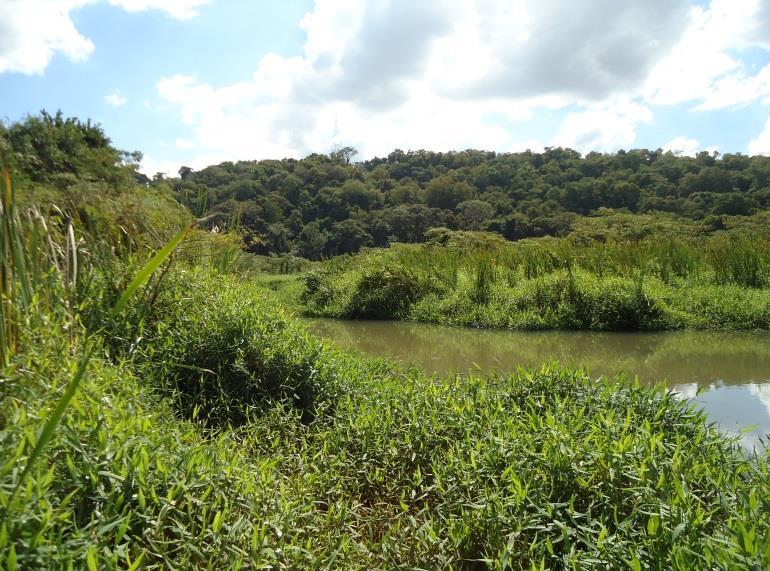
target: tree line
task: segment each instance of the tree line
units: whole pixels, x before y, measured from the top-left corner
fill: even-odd
[[[137,171],[142,153],[116,149],[98,124],[44,112],[10,124],[0,124],[0,140],[12,161],[22,193],[68,200],[78,197],[79,204],[88,193],[124,192],[139,185],[174,198],[200,216],[210,216],[212,226],[227,229],[237,226],[244,236],[244,249],[259,254],[293,254],[313,260],[354,252],[365,246],[383,247],[395,242],[424,242],[428,229],[485,230],[513,240],[531,237],[567,235],[586,220],[607,219],[609,209],[616,213],[679,216],[713,230],[721,228],[730,217],[750,215],[770,209],[770,157],[702,152],[691,158],[656,149],[581,154],[566,148],[548,148],[541,152],[498,153],[476,150],[445,152],[395,150],[387,156],[354,163],[355,150],[348,147],[326,155],[314,153],[302,159],[225,162],[198,170],[183,166],[173,179],[158,174],[150,178]]]
[[[156,177],[150,184],[169,186],[179,201],[210,215],[221,228],[236,221],[244,230],[248,250],[263,254],[293,253],[313,260],[353,252],[365,246],[383,247],[395,242],[423,242],[427,229],[441,227],[453,230],[483,230],[497,233],[510,240],[549,235],[566,236],[580,218],[605,213],[607,209],[637,214],[664,212],[699,221],[711,229],[720,229],[726,216],[746,216],[770,208],[770,157],[702,152],[692,158],[658,150],[639,149],[608,154],[592,152],[584,156],[569,148],[548,148],[543,152],[499,153],[475,150],[457,152],[395,151],[384,157],[355,163],[350,160],[356,151],[347,149],[329,155],[313,154],[303,159],[226,162],[196,171],[183,166],[177,178]]]

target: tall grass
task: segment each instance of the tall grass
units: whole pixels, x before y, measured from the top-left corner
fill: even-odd
[[[717,283],[732,283],[748,287],[759,288],[770,284],[768,280],[770,276],[770,254],[767,243],[760,239],[741,236],[729,236],[712,239],[709,244],[708,253],[708,261],[714,272]]]
[[[77,284],[79,251],[72,224],[68,222],[64,235],[64,246],[54,239],[45,220],[36,209],[30,209],[23,216],[18,212],[9,168],[4,154],[0,153],[0,162],[2,166],[2,195],[0,199],[0,321],[0,364],[7,366],[19,349],[20,338],[19,329],[23,323],[47,312],[66,307],[71,322],[74,302],[74,290]]]
[[[72,222],[68,222],[63,238],[64,246],[58,246],[44,219],[36,209],[31,209],[23,220],[18,213],[9,169],[4,155],[0,152],[3,186],[0,204],[0,318],[2,322],[0,329],[0,364],[6,369],[20,350],[30,351],[30,347],[22,347],[21,328],[37,327],[36,319],[54,314],[64,314],[65,328],[69,335],[70,351],[78,351],[81,357],[62,395],[37,435],[26,463],[7,502],[12,504],[20,488],[41,458],[45,449],[53,438],[85,375],[95,348],[95,342],[88,333],[80,339],[75,338],[76,317],[74,303],[78,274],[78,244]],[[184,238],[191,227],[187,227],[180,232],[145,264],[130,282],[111,310],[109,317],[114,318],[121,313],[137,290],[144,284]],[[2,512],[2,522],[6,519],[9,508],[8,504]],[[76,339],[81,346],[76,348]]]
[[[475,256],[475,264],[473,268],[473,290],[471,296],[473,300],[482,305],[488,304],[491,300],[492,290],[497,278],[496,265],[491,257],[482,253]]]
[[[540,239],[513,243],[496,240],[483,243],[436,245],[396,245],[387,250],[359,254],[342,265],[329,263],[313,277],[313,291],[308,290],[304,298],[311,313],[340,317],[366,317],[353,310],[353,290],[358,298],[369,298],[368,286],[388,289],[386,282],[366,281],[372,267],[385,268],[389,274],[415,275],[414,282],[434,280],[443,286],[415,298],[412,306],[398,305],[398,317],[383,306],[377,316],[407,318],[444,323],[517,328],[675,329],[690,328],[770,329],[770,242],[740,234],[713,235],[706,243],[654,239],[580,243],[565,239]],[[377,295],[384,299],[398,294],[379,291]]]

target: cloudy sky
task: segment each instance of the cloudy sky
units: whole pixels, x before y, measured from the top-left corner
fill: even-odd
[[[119,148],[145,152],[144,171],[174,173],[182,163],[196,168],[224,160],[301,157],[313,152],[328,153],[335,144],[354,146],[364,158],[386,154],[396,148],[443,150],[473,148],[508,151],[567,145],[582,152],[661,147],[689,154],[702,150],[770,155],[770,0],[188,0],[0,0],[0,111],[7,122],[44,109],[99,121]]]

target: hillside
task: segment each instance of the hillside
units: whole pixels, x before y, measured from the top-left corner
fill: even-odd
[[[549,235],[563,236],[610,209],[621,213],[667,215],[672,219],[690,220],[706,231],[722,229],[730,216],[749,216],[770,208],[770,157],[702,152],[693,158],[656,150],[631,150],[610,154],[590,153],[584,157],[571,149],[553,148],[541,153],[530,152],[503,154],[473,150],[445,153],[397,150],[383,158],[351,163],[356,153],[350,148],[329,156],[312,155],[300,160],[227,162],[196,171],[183,167],[178,178],[154,181],[153,185],[170,186],[178,200],[200,213],[213,214],[220,228],[237,221],[245,230],[248,250],[263,254],[290,253],[313,260],[357,251],[364,246],[383,247],[395,242],[424,242],[427,229],[441,226],[453,230],[484,230],[497,233],[509,240]]]
[[[198,229],[191,213],[172,199],[170,185],[160,179],[148,185],[96,125],[47,115],[4,129],[0,218],[0,569],[343,569],[442,568],[478,569],[669,568],[764,569],[770,560],[770,465],[765,451],[748,452],[721,431],[687,399],[620,378],[597,381],[584,372],[549,366],[502,375],[430,376],[419,370],[347,354],[309,334],[276,297],[239,265],[246,256],[229,236]],[[376,262],[347,256],[339,264],[359,263],[366,273]],[[363,172],[358,165],[337,165],[344,172]],[[432,238],[458,238],[439,230]],[[416,249],[412,262],[426,258]]]

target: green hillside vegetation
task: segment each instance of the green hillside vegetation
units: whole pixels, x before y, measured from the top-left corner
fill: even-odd
[[[0,208],[0,368],[0,568],[7,569],[489,568],[494,569],[592,568],[763,569],[770,563],[770,465],[764,450],[752,455],[714,428],[691,404],[661,390],[646,389],[622,379],[596,382],[582,372],[546,368],[496,377],[475,376],[439,378],[348,355],[307,334],[263,284],[243,278],[258,265],[239,249],[240,238],[191,229],[192,216],[176,204],[164,184],[143,185],[134,168],[92,124],[46,116],[4,128],[3,143],[15,175],[3,168]],[[20,147],[12,135],[32,126],[31,147]],[[390,255],[419,258],[421,250],[394,249]],[[83,144],[92,146],[91,160],[80,154]],[[64,157],[52,163],[48,153]]]
[[[571,149],[551,148],[543,152],[499,153],[470,150],[460,152],[394,151],[386,157],[354,163],[355,151],[347,148],[329,156],[314,154],[302,159],[226,162],[196,171],[184,166],[176,179],[157,176],[152,185],[170,186],[180,202],[211,214],[221,228],[236,216],[246,231],[246,248],[259,254],[291,254],[314,260],[358,251],[361,247],[385,247],[394,242],[413,243],[425,242],[425,231],[432,228],[494,232],[509,240],[545,236],[564,236],[587,225],[600,229],[608,209],[628,214],[669,214],[668,219],[689,221],[693,231],[714,231],[736,223],[734,217],[747,217],[770,208],[770,157],[702,152],[693,158],[656,150],[639,149],[608,154],[590,153],[584,157]],[[767,224],[757,224],[763,233],[767,236]]]

